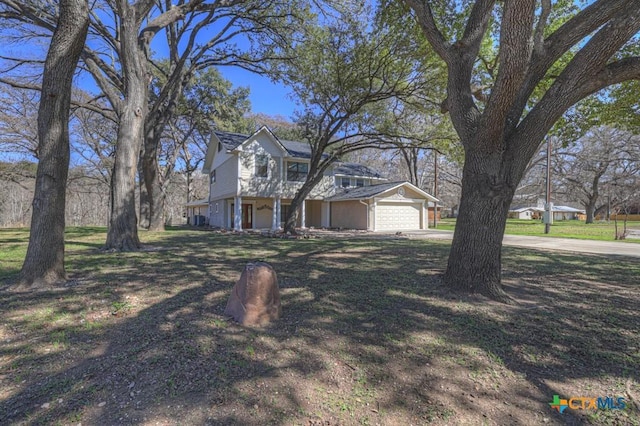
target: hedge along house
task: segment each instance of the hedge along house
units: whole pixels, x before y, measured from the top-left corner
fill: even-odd
[[[248,229],[280,229],[284,220],[293,197],[307,177],[311,150],[309,145],[303,142],[281,141],[266,126],[251,135],[214,131],[206,155],[202,171],[210,176],[210,187],[208,203],[209,226],[239,230]],[[301,206],[298,225],[302,228],[311,227],[360,229],[374,231],[415,230],[428,228],[427,205],[436,199],[408,182],[388,183],[381,174],[364,165],[351,163],[337,162],[325,172],[323,179],[311,192]]]

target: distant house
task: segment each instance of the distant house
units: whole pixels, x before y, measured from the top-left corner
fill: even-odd
[[[521,208],[510,209],[508,213],[508,217],[514,219],[524,219],[528,220],[535,219],[539,218],[539,211],[534,207],[519,207]]]
[[[553,219],[558,221],[567,220],[585,220],[585,210],[577,209],[569,206],[553,205],[552,206]],[[541,219],[545,210],[544,206],[539,203],[536,207],[523,207],[510,209],[508,215],[509,218],[524,219]]]
[[[186,216],[187,224],[192,225],[199,226],[208,225],[208,207],[209,205],[208,200],[195,200],[197,201],[192,201],[186,204]]]
[[[555,220],[584,220],[586,212],[583,210],[567,206],[556,206],[552,206],[553,218]]]
[[[293,197],[307,177],[311,151],[309,145],[301,142],[279,140],[266,126],[251,135],[214,131],[208,147],[202,171],[210,175],[210,190],[207,202],[209,226],[231,229],[281,229]],[[429,202],[437,202],[437,199],[408,182],[389,182],[378,172],[364,165],[352,163],[337,162],[325,172],[323,178],[302,203],[298,226],[303,227],[347,228],[375,231],[410,230],[426,229],[428,225],[427,207]]]

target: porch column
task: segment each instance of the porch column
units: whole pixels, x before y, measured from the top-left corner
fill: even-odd
[[[235,198],[235,203],[234,208],[235,206],[234,219],[234,229],[237,231],[242,231],[242,197],[238,196],[236,197]]]
[[[281,198],[279,197],[277,198],[276,199],[276,205],[274,209],[276,213],[276,229],[281,229]]]
[[[301,209],[301,228],[304,229],[306,228],[306,222],[305,218],[306,214],[306,200],[302,200]]]
[[[272,223],[271,230],[275,232],[278,228],[278,203],[279,199],[275,197],[274,197],[272,201],[273,202],[272,217]]]
[[[324,228],[329,228],[330,226],[330,203],[328,202],[322,202],[321,215],[321,226]]]
[[[429,205],[428,201],[423,201],[422,204],[422,213],[423,211],[422,219],[423,221],[421,229],[428,229],[429,219],[428,215],[429,213]]]

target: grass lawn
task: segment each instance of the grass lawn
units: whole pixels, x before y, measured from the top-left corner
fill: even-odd
[[[582,221],[569,220],[565,221],[555,221],[550,230],[549,234],[544,233],[545,225],[539,221],[535,220],[508,219],[505,231],[506,234],[556,237],[581,239],[614,241],[615,229],[614,223],[599,222],[591,224],[586,224]],[[456,219],[445,218],[438,222],[437,229],[448,230],[455,230]],[[628,229],[640,230],[640,222],[635,221],[627,224]],[[630,242],[640,243],[640,239],[634,239],[630,238],[623,241]],[[619,230],[622,230],[623,224],[619,222]]]
[[[503,256],[504,285],[518,304],[500,305],[478,296],[452,295],[441,284],[440,275],[446,264],[449,242],[401,239],[316,239],[288,240],[181,229],[142,234],[146,249],[135,253],[108,253],[97,250],[106,238],[104,228],[69,229],[66,267],[72,279],[64,287],[34,293],[13,291],[9,288],[26,248],[27,233],[23,230],[0,230],[2,305],[0,309],[0,424],[98,424],[387,425],[432,424],[439,425],[640,424],[640,320],[638,316],[640,264],[634,259],[565,254],[506,247]],[[259,259],[271,263],[278,273],[284,318],[263,329],[243,328],[222,315],[232,287],[246,262]],[[623,410],[571,410],[558,413],[548,405],[554,397],[623,397],[628,407]]]

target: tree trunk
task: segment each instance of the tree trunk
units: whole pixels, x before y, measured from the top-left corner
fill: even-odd
[[[158,160],[158,150],[160,135],[164,126],[155,127],[146,133],[144,151],[142,159],[142,168],[148,201],[149,209],[149,224],[148,229],[151,231],[165,231],[164,212],[164,208],[165,200],[164,193],[160,179]]]
[[[305,181],[301,188],[296,193],[290,205],[290,209],[288,215],[285,219],[284,232],[288,232],[295,236],[296,232],[295,227],[296,226],[299,210],[303,202],[313,189],[322,179],[324,171],[328,167],[324,166],[320,172],[316,172],[311,180]],[[310,174],[313,170],[309,170]]]
[[[64,263],[65,195],[70,156],[69,135],[69,116],[72,82],[74,73],[85,42],[89,23],[88,6],[86,0],[61,0],[60,5],[60,15],[45,62],[40,102],[38,114],[39,161],[37,169],[29,243],[20,276],[20,285],[31,288],[47,286],[66,279]]]
[[[111,188],[111,214],[105,250],[133,251],[141,247],[137,230],[137,221],[135,205],[135,177],[140,143],[142,136],[141,114],[136,114],[139,109],[127,104],[124,109],[118,132],[118,146],[116,152]]]
[[[109,250],[130,251],[137,250],[141,246],[138,235],[135,202],[135,180],[139,155],[143,139],[144,129],[144,123],[147,111],[148,82],[147,67],[147,61],[144,51],[144,46],[139,45],[138,39],[135,8],[127,2],[120,2],[122,8],[120,28],[121,40],[121,53],[124,79],[126,83],[125,95],[123,99],[117,138],[115,159],[112,180],[112,208],[105,249]]]
[[[447,268],[444,279],[446,284],[455,290],[482,294],[493,299],[507,302],[510,300],[501,286],[501,250],[508,210],[513,197],[515,185],[507,185],[505,174],[501,169],[502,161],[501,154],[467,154],[463,172],[461,204],[457,220]]]
[[[596,201],[594,200],[589,200],[585,207],[586,215],[586,224],[590,224],[594,223],[595,214],[596,208]]]
[[[146,185],[145,182],[143,170],[141,165],[143,153],[141,151],[140,155],[140,159],[138,167],[139,205],[139,226],[144,229],[149,229],[150,208]]]
[[[310,191],[305,189],[303,194],[304,184],[300,191],[297,192],[293,199],[292,199],[287,217],[285,219],[284,228],[284,232],[294,235],[297,233],[295,229],[298,217],[300,206],[301,208],[301,203]]]

